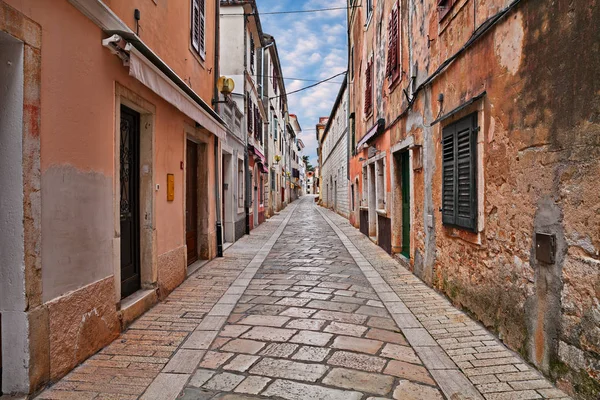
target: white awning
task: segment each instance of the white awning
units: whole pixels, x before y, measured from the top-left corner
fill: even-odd
[[[210,115],[195,102],[182,90],[176,85],[172,81],[141,53],[132,46],[129,52],[129,74],[138,80],[143,84],[183,113],[198,123],[203,127],[221,139],[226,139],[226,134],[225,127]]]

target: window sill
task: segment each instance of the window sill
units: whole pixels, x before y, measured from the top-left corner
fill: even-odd
[[[462,228],[445,225],[443,226],[447,237],[459,239],[468,243],[473,244],[478,246],[482,246],[482,239],[481,232],[475,232],[465,229],[467,228]]]
[[[206,65],[206,55],[203,57],[200,55],[192,45],[190,41],[189,46],[189,50],[193,57],[196,59],[203,69],[207,69],[205,63]]]

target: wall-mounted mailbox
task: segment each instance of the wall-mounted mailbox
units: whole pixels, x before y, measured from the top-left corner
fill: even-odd
[[[556,244],[556,236],[552,234],[536,233],[536,244],[535,242],[536,250],[536,259],[547,264],[555,264]]]
[[[174,181],[174,174],[167,174],[167,201],[172,202],[170,201],[174,201],[175,196]]]

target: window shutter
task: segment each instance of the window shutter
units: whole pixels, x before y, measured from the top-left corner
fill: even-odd
[[[200,15],[199,0],[192,0],[192,13],[191,30],[192,46],[195,50],[199,52],[200,30]]]
[[[255,55],[254,40],[251,34],[250,39],[250,68],[251,72],[254,72],[254,61]]]
[[[442,218],[443,224],[455,225],[455,186],[455,164],[454,160],[455,154],[455,127],[452,125],[443,129],[442,150],[442,155],[443,159],[442,164],[443,177],[442,198]]]
[[[476,200],[476,176],[475,172],[476,168],[476,117],[472,116],[458,122],[456,130],[456,156],[457,184],[456,202],[457,208],[456,219],[456,225],[472,230],[476,230],[477,205]]]
[[[388,56],[386,68],[386,76],[390,78],[393,81],[398,78],[400,69],[399,66],[399,5],[397,4],[391,12],[388,23]]]
[[[247,128],[249,133],[253,133],[253,114],[252,103],[251,98],[249,92],[247,95]]]
[[[477,116],[473,114],[443,129],[442,148],[442,166],[443,180],[442,195],[443,223],[467,229],[473,231],[477,231],[477,184],[476,180],[477,168],[476,140],[477,136]]]
[[[370,61],[367,66],[365,73],[366,75],[365,93],[364,106],[364,111],[366,115],[370,114],[372,107],[372,61]]]
[[[197,0],[199,7],[199,28],[198,26],[199,36],[198,49],[200,56],[204,59],[206,55],[205,26],[205,0]]]

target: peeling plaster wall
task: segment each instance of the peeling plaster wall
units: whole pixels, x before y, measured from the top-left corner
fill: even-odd
[[[600,170],[600,46],[597,23],[600,18],[598,1],[580,2],[529,0],[522,2],[464,52],[415,97],[413,106],[388,130],[392,146],[413,136],[415,144],[423,146],[423,171],[414,171],[414,204],[411,238],[411,269],[497,333],[502,340],[556,381],[558,386],[580,399],[597,399],[600,392],[600,199],[596,185]],[[446,18],[440,20],[434,3],[414,0],[401,0],[401,63],[404,74],[398,89],[377,78],[376,111],[382,102],[387,125],[409,106],[403,90],[412,98],[414,89],[466,43],[479,25],[512,2],[505,0],[458,0]],[[441,219],[441,132],[444,125],[476,111],[481,131],[478,138],[479,166],[479,228],[477,234],[443,226]],[[351,111],[356,113],[357,142],[373,124],[363,116],[364,70],[368,53],[379,44],[370,26],[364,30],[364,8],[359,8],[350,27],[350,41],[356,55],[354,84],[350,86]],[[546,266],[535,259],[535,232],[556,234],[557,241],[556,263]],[[452,117],[432,126],[431,122],[485,91],[487,95]],[[359,178],[358,193],[362,193],[361,152],[351,159],[351,179]],[[384,22],[394,1],[377,2],[374,7],[383,7]],[[358,212],[351,214],[350,222],[358,226]],[[383,139],[383,135],[372,142],[377,146]]]

